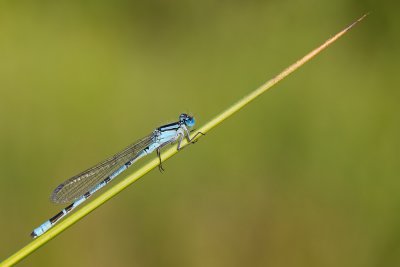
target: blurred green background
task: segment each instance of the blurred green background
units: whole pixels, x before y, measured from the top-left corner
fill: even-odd
[[[367,11],[372,11],[368,18],[321,55],[203,138],[196,144],[165,163],[166,172],[162,174],[155,170],[21,262],[19,266],[400,266],[400,187],[399,172],[400,148],[399,35],[398,4],[375,3],[371,1],[165,1],[153,0],[136,3],[129,1],[38,1],[1,1],[0,6],[0,174],[0,259],[5,259],[30,241],[29,233],[64,206],[53,206],[48,198],[54,187],[64,180],[112,154],[161,125],[176,120],[181,111],[195,115],[199,126],[270,78]]]

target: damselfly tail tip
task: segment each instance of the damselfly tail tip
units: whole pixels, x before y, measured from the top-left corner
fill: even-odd
[[[32,239],[33,238],[34,239],[38,236],[35,232],[34,230],[30,235]]]

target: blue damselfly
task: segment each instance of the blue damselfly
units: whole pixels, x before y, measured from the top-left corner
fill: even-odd
[[[35,238],[43,234],[64,217],[81,204],[97,191],[102,188],[138,160],[143,157],[155,151],[160,161],[159,168],[161,172],[163,170],[161,162],[160,149],[167,145],[178,142],[177,150],[181,149],[181,143],[184,138],[189,142],[193,143],[196,136],[203,133],[199,132],[192,138],[190,138],[190,129],[195,125],[195,118],[186,114],[181,114],[178,121],[170,124],[164,125],[156,129],[149,135],[139,140],[113,156],[101,162],[81,173],[61,183],[53,192],[51,196],[52,203],[64,203],[73,202],[57,214],[45,222],[37,228],[32,231],[31,236]]]

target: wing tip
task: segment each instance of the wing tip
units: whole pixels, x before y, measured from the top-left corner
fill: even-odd
[[[64,188],[65,184],[63,183],[59,185],[55,188],[50,196],[51,203],[52,202],[56,204],[62,204],[66,202],[64,201],[62,201],[60,196],[57,194]]]

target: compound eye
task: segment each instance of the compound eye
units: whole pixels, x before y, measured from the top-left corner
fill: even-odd
[[[195,124],[195,119],[192,117],[188,117],[185,122],[186,125],[190,127],[193,127]]]

